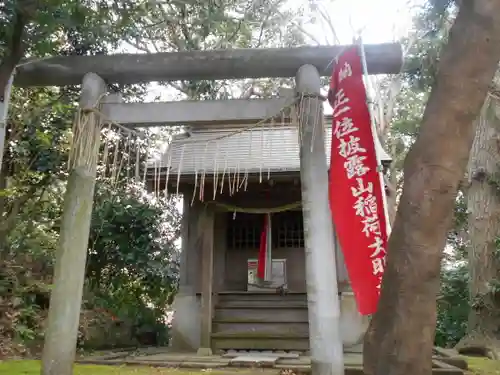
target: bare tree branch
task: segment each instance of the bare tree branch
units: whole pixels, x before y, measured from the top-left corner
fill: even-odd
[[[332,34],[334,41],[335,44],[340,44],[340,41],[338,37],[334,25],[333,27],[333,22],[331,18],[327,12],[323,9],[320,8],[323,8],[320,3],[317,8],[317,10],[321,17],[327,24]]]

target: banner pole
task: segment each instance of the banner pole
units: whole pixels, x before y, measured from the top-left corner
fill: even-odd
[[[363,75],[365,79],[365,88],[367,103],[368,111],[370,115],[370,119],[372,131],[373,140],[375,147],[375,151],[377,163],[379,170],[378,172],[382,191],[383,209],[385,218],[387,234],[389,237],[391,230],[391,226],[389,218],[388,206],[386,193],[385,184],[383,173],[383,168],[380,154],[380,150],[378,149],[375,137],[378,137],[373,107],[373,104],[371,98],[368,72],[365,52],[364,47],[361,36],[357,40],[358,47],[360,52],[361,62],[363,70]]]

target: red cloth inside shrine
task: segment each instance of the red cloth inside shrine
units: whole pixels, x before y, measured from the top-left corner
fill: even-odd
[[[268,214],[264,214],[264,220],[263,227],[261,232],[260,241],[260,245],[258,259],[257,272],[257,276],[260,280],[265,278],[265,272],[267,264],[268,248],[268,239],[269,225]]]

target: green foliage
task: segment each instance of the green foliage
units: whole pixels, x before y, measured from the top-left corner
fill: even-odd
[[[441,279],[441,287],[438,302],[436,334],[435,343],[439,346],[445,347],[454,346],[465,334],[467,327],[468,315],[470,310],[468,285],[469,279],[469,275],[467,261],[467,244],[464,240],[464,234],[467,229],[468,218],[467,207],[467,203],[463,193],[459,192],[456,202],[454,216],[454,224],[452,229],[448,235],[448,244],[442,266]]]
[[[177,251],[175,244],[180,232],[179,214],[172,199],[152,201],[140,187],[130,184],[115,187],[101,181],[97,188],[91,228],[90,243],[87,266],[87,283],[95,298],[94,303],[105,308],[120,318],[129,321],[140,331],[158,332],[159,340],[164,343],[168,340],[165,319],[166,309],[172,302],[177,288],[178,274]]]
[[[406,62],[405,78],[416,90],[421,91],[428,92],[433,85],[437,71],[440,53],[447,40],[449,30],[452,24],[457,11],[453,0],[430,0],[424,4],[420,11],[414,19],[414,31],[412,36],[404,41],[411,48],[407,51]]]
[[[30,199],[37,193],[42,193],[41,187],[50,185],[61,177],[68,151],[70,126],[73,116],[73,105],[70,98],[51,88],[37,88],[33,89],[17,89],[13,91],[8,122],[7,137],[7,148],[4,156],[3,177],[8,179],[9,188],[6,195],[12,199],[8,203],[14,205],[16,199],[23,201]]]
[[[91,248],[89,254],[87,273],[90,282],[97,287],[109,287],[113,284],[120,285],[126,280],[143,281],[149,283],[148,288],[155,290],[159,284],[169,284],[177,278],[177,270],[171,268],[174,244],[178,237],[179,231],[178,213],[172,200],[165,202],[152,202],[138,186],[113,187],[107,184],[100,183],[97,187],[90,237]]]
[[[391,152],[393,159],[391,169],[392,174],[402,171],[405,158],[418,133],[419,126],[422,118],[428,96],[426,92],[419,91],[414,89],[405,81],[400,94],[396,99],[394,105],[394,111],[392,119],[391,126],[386,138],[386,147]],[[398,185],[402,184],[402,178],[399,178]]]
[[[452,250],[451,254],[445,257],[445,264],[453,264],[467,261],[467,244],[466,237],[468,226],[468,218],[469,214],[468,212],[466,196],[460,189],[456,199],[456,203],[454,208],[453,225],[451,229],[448,233],[448,245]]]
[[[468,273],[468,268],[466,263],[459,263],[449,267],[444,267],[441,277],[441,286],[440,297],[438,300],[438,315],[435,341],[436,345],[443,347],[450,347],[455,345],[466,334],[468,316],[470,308],[469,305],[468,282],[469,278]]]
[[[37,304],[37,300],[40,295],[48,292],[47,285],[43,283],[41,275],[37,271],[40,267],[40,263],[31,256],[24,254],[13,256],[7,256],[3,254],[2,261],[0,265],[0,333],[1,340],[0,347],[0,357],[16,354],[24,353],[26,348],[23,344],[31,342],[39,338],[42,331],[41,310]]]
[[[86,319],[87,313],[82,316],[82,325],[101,325],[89,331],[98,335],[100,331],[114,329],[109,314],[124,322],[125,334],[129,336],[128,342],[152,341],[156,344],[167,344],[169,336],[166,313],[177,289],[178,274],[177,249],[175,242],[179,235],[179,213],[173,200],[151,200],[141,187],[131,184],[112,186],[106,181],[101,181],[97,186],[90,234],[84,310],[99,312],[103,307],[108,313],[100,317],[90,314],[90,322]],[[10,309],[12,318],[9,322],[0,322],[0,333],[13,338],[13,342],[36,343],[41,337],[43,321],[47,312],[54,256],[57,245],[59,221],[55,217],[60,217],[62,200],[61,189],[51,188],[45,193],[43,204],[33,204],[33,208],[22,213],[22,217],[30,211],[33,216],[32,220],[22,220],[10,234],[8,244],[9,253],[4,253],[3,267],[0,271],[0,291],[4,307]],[[82,328],[81,346],[95,339],[87,333],[89,328]],[[114,341],[107,339],[106,343],[112,347]]]
[[[27,1],[7,0],[0,9],[0,36],[2,51],[5,55],[12,52],[9,42],[12,38],[20,12],[25,13],[28,19],[23,37],[27,55],[40,57],[54,54],[54,51],[65,51],[69,54],[87,54],[90,49],[95,50],[95,46],[99,45],[103,48],[99,52],[104,53],[110,48],[116,47],[118,43],[132,28],[137,18],[145,14],[144,1],[137,1],[119,0],[112,3],[89,0],[80,1],[55,0],[43,1],[43,5],[35,1]]]

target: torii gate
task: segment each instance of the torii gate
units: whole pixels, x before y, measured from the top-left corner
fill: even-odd
[[[94,106],[106,93],[106,83],[132,84],[155,81],[236,79],[245,78],[296,77],[297,91],[312,94],[301,99],[309,102],[305,107],[317,112],[322,103],[319,96],[321,86],[320,77],[330,74],[333,59],[348,46],[323,46],[280,49],[243,49],[147,54],[119,54],[107,56],[68,56],[24,63],[17,70],[13,84],[21,86],[58,86],[82,84],[80,107],[84,109]],[[309,309],[311,358],[313,373],[319,375],[340,375],[343,371],[342,343],[339,337],[339,307],[337,297],[333,233],[330,212],[327,203],[328,195],[327,166],[322,132],[312,137],[312,121],[303,113],[301,153],[301,182],[311,194],[303,197],[305,231],[314,231],[316,235],[306,237],[306,246],[309,250],[306,260],[306,272]],[[54,287],[51,296],[48,328],[45,340],[42,375],[71,375],[76,345],[96,173],[95,163],[75,153],[66,193],[60,243],[55,266]],[[278,99],[266,99],[125,104],[105,101],[99,108],[110,120],[142,126],[152,126],[240,120],[259,120],[268,115],[270,110],[279,110],[284,104]],[[399,44],[364,45],[368,74],[394,74],[400,71],[402,64],[402,50]],[[86,132],[94,135],[100,120],[94,113],[88,113]],[[7,113],[9,90],[8,86],[0,106],[0,115]],[[0,147],[5,142],[0,131]]]

